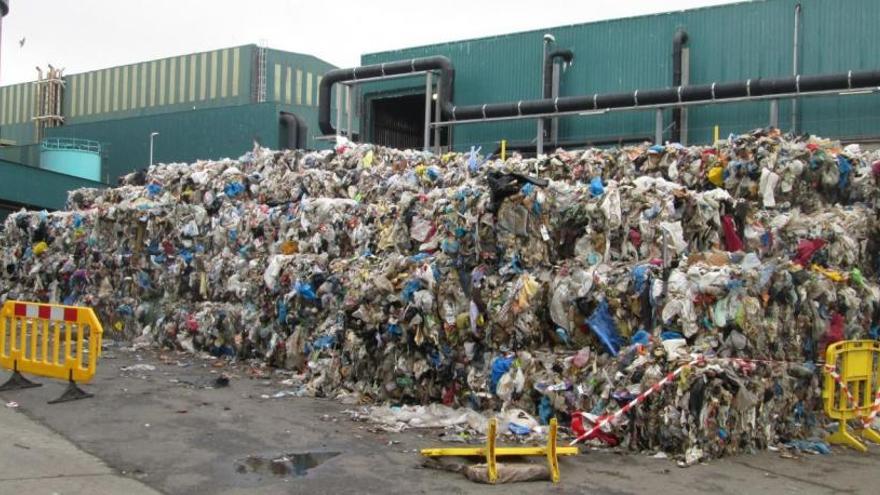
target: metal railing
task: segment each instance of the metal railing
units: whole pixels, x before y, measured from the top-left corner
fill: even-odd
[[[83,139],[73,138],[55,137],[53,138],[45,138],[41,143],[41,150],[69,150],[84,151],[96,153],[101,153],[102,149],[102,144],[96,141]]]

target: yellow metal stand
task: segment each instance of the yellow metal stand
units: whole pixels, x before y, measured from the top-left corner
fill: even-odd
[[[471,457],[482,457],[486,459],[489,481],[494,484],[498,479],[496,458],[500,456],[546,456],[551,475],[552,483],[558,483],[560,478],[558,460],[559,455],[571,456],[580,454],[578,447],[557,447],[557,440],[558,424],[555,418],[551,419],[547,443],[545,446],[535,447],[496,447],[497,419],[492,417],[489,422],[486,444],[484,447],[456,448],[437,448],[421,449],[421,455],[428,457],[452,456]]]
[[[869,340],[841,341],[828,346],[826,353],[826,365],[828,370],[825,375],[823,390],[823,396],[826,415],[839,421],[838,430],[826,438],[829,443],[848,446],[862,452],[867,452],[867,446],[848,430],[847,421],[856,419],[860,420],[869,415],[878,385],[877,378],[880,373],[880,342]],[[880,434],[867,425],[858,432],[865,440],[880,444]]]

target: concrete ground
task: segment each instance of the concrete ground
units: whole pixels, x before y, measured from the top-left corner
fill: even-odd
[[[786,458],[772,452],[723,459],[681,470],[671,461],[641,455],[596,451],[561,460],[562,483],[554,487],[548,482],[521,483],[494,487],[472,483],[457,474],[422,468],[418,448],[441,445],[437,430],[381,433],[366,423],[352,422],[343,411],[351,407],[329,400],[305,398],[263,398],[284,389],[279,377],[255,377],[246,367],[226,368],[217,363],[181,354],[113,349],[104,352],[95,381],[83,387],[95,394],[95,398],[54,405],[45,404],[62,393],[65,384],[45,379],[41,388],[0,393],[3,404],[16,400],[18,408],[0,410],[0,493],[151,493],[144,485],[166,494],[409,493],[464,493],[531,494],[535,492],[676,495],[711,492],[717,495],[749,493],[846,494],[877,493],[880,447],[874,445],[866,455],[835,447],[833,455]],[[228,387],[211,388],[222,371],[232,376]],[[120,371],[132,365],[148,365],[156,369]],[[287,454],[289,461],[282,465],[269,461]]]
[[[49,494],[53,493],[107,495],[123,493],[133,495],[158,495],[157,491],[137,481],[119,474],[99,459],[83,451],[57,433],[25,416],[14,407],[0,407],[0,423],[3,433],[0,449],[0,494]]]

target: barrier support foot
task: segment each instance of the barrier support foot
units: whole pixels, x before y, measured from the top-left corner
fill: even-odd
[[[876,444],[880,444],[880,433],[872,428],[866,428],[861,431],[861,436],[865,439]]]
[[[0,385],[0,392],[33,388],[42,386],[42,384],[33,382],[24,377],[17,369],[17,360],[15,362],[12,376],[2,385]]]
[[[867,452],[867,447],[856,439],[847,429],[846,422],[841,420],[838,431],[835,432],[826,438],[826,441],[831,444],[844,445],[864,453]]]
[[[67,388],[59,398],[48,402],[49,404],[53,404],[77,400],[93,397],[93,394],[86,392],[78,387],[76,383],[72,380],[69,380]]]

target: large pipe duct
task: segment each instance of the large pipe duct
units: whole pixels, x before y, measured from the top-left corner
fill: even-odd
[[[533,115],[557,114],[659,106],[717,102],[729,100],[796,94],[806,95],[826,91],[844,91],[858,89],[871,89],[880,86],[880,71],[875,70],[821,75],[788,77],[768,79],[759,78],[742,81],[683,86],[668,88],[564,97],[556,99],[527,100],[460,107],[452,106],[451,121],[525,117]]]
[[[851,71],[842,73],[806,76],[801,75],[778,78],[756,78],[743,81],[681,86],[667,88],[563,97],[551,99],[525,100],[458,107],[452,104],[451,98],[454,73],[451,62],[446,57],[437,56],[418,59],[329,71],[323,78],[320,89],[319,125],[324,134],[336,133],[330,121],[330,90],[334,83],[370,78],[377,78],[433,70],[441,70],[441,88],[439,100],[444,120],[457,121],[467,120],[474,121],[503,118],[515,118],[619,109],[711,103],[732,100],[781,95],[787,96],[860,89],[874,89],[880,86],[880,70],[864,71]]]
[[[284,126],[285,132],[285,141],[282,146],[286,149],[305,149],[307,146],[307,125],[303,119],[297,115],[289,112],[282,111],[280,114],[280,121]]]
[[[553,98],[553,69],[556,59],[561,59],[565,64],[569,64],[573,61],[574,55],[572,51],[568,49],[557,49],[548,53],[544,60],[543,73],[543,87],[542,98],[547,99]],[[543,128],[544,136],[548,136],[550,130],[552,125],[551,119],[545,119]]]
[[[319,127],[324,135],[335,135],[336,131],[331,122],[331,87],[337,83],[387,77],[434,70],[440,71],[440,89],[438,97],[441,113],[444,118],[452,113],[451,97],[454,80],[454,69],[450,60],[442,55],[429,57],[342,69],[336,69],[326,72],[322,79],[319,90]]]
[[[684,29],[680,28],[675,33],[673,37],[673,58],[672,62],[673,68],[673,87],[682,87],[682,63],[683,65],[682,55],[684,44],[687,43],[689,38],[687,33]],[[679,107],[672,110],[672,118],[671,141],[680,143],[681,137],[682,111]]]

